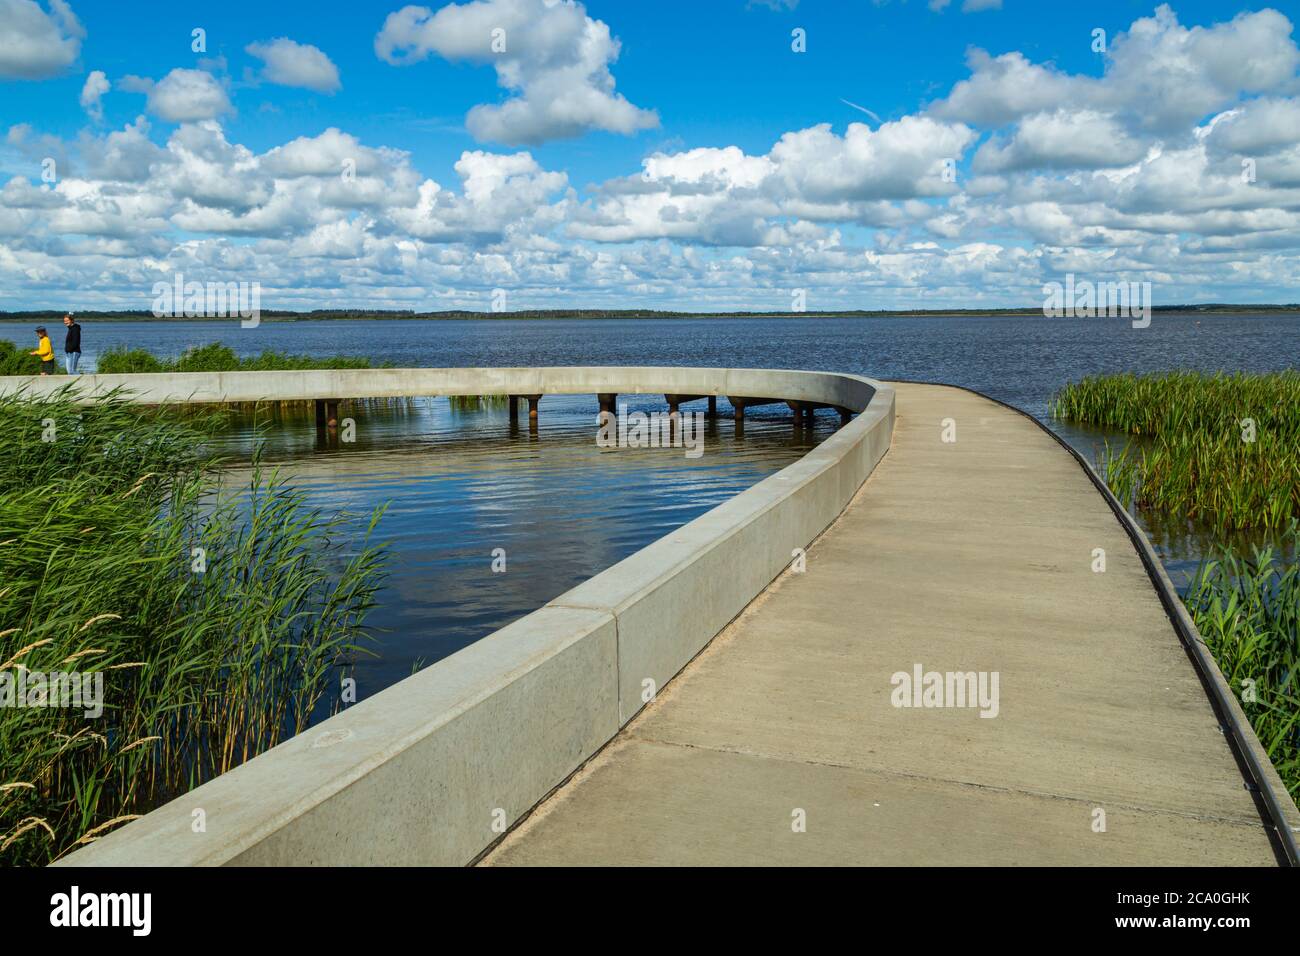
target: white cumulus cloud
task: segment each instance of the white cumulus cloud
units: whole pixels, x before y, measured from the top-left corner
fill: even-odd
[[[147,107],[150,113],[169,122],[193,122],[215,118],[230,111],[232,107],[221,83],[209,73],[199,70],[178,68],[173,70],[149,89]]]
[[[85,32],[66,0],[49,0],[48,12],[33,0],[0,0],[0,77],[19,79],[42,79],[59,74],[77,59]]]
[[[281,37],[265,43],[251,43],[245,49],[247,53],[263,61],[264,65],[260,75],[265,81],[284,86],[304,88],[324,93],[333,93],[341,88],[338,68],[323,51],[312,45],[298,43],[291,39]]]
[[[1009,143],[992,138],[981,147],[972,163],[976,173],[995,173],[1031,169],[1085,169],[1127,166],[1142,158],[1148,151],[1147,145],[1127,133],[1113,117],[1096,111],[1059,109],[1050,113],[1044,112],[1026,118],[1019,123]]]
[[[464,5],[450,4],[433,13],[428,7],[408,6],[388,16],[374,42],[377,56],[394,65],[410,64],[435,54],[447,59],[494,65],[500,85],[514,94],[501,105],[476,105],[466,117],[467,128],[478,139],[519,146],[575,137],[593,129],[628,134],[658,125],[657,113],[637,107],[616,91],[610,65],[619,57],[620,45],[604,22],[589,17],[581,3],[556,3],[545,0],[475,0]]]
[[[103,121],[101,98],[111,87],[104,71],[95,70],[88,75],[81,92],[79,100],[81,106],[95,121]]]

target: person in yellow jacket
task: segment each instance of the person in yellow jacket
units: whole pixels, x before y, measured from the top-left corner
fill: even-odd
[[[37,327],[35,331],[38,337],[38,348],[28,354],[39,356],[41,362],[41,376],[50,375],[55,368],[53,347],[44,327]]]

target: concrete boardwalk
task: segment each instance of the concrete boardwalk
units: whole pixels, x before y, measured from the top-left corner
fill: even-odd
[[[1274,864],[1269,839],[1207,698],[1132,544],[1079,465],[1032,421],[973,394],[945,387],[900,385],[893,447],[844,513],[808,552],[806,573],[780,577],[603,750],[484,858],[487,864],[814,864]],[[999,672],[999,713],[986,720],[973,708],[893,707],[891,674],[925,670]],[[956,421],[956,443],[941,442],[942,420]],[[1095,548],[1105,549],[1105,573],[1092,571]],[[1102,810],[1106,832],[1093,831]],[[807,830],[794,832],[799,810]]]

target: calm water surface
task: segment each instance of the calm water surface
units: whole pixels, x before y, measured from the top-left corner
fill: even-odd
[[[515,619],[799,457],[833,430],[838,419],[829,412],[813,434],[796,432],[785,409],[753,412],[743,438],[736,438],[728,420],[708,434],[704,456],[687,460],[679,450],[601,450],[594,446],[595,397],[546,398],[538,436],[511,431],[503,408],[456,413],[441,399],[360,411],[356,445],[317,450],[313,423],[304,416],[281,417],[266,433],[269,457],[287,467],[320,507],[362,513],[391,500],[380,537],[392,542],[397,563],[375,623],[385,628],[379,658],[362,665],[358,683],[365,695]],[[967,386],[1028,411],[1093,458],[1105,435],[1050,421],[1049,398],[1066,381],[1102,372],[1176,369],[1271,371],[1294,367],[1300,316],[1177,316],[1156,314],[1147,329],[1133,329],[1126,320],[948,316],[859,318],[419,321],[409,320],[264,322],[256,329],[241,329],[237,322],[85,323],[83,368],[93,369],[96,353],[112,346],[142,347],[173,356],[195,345],[219,340],[244,356],[270,349],[293,353],[363,356],[403,366],[675,365],[820,369]],[[1149,528],[1173,576],[1181,579],[1200,559],[1206,540],[1193,529]],[[251,422],[235,422],[225,440],[229,453],[242,458],[251,446]],[[33,337],[27,324],[0,323],[0,336],[23,344]],[[505,548],[507,572],[491,573],[491,551]]]
[[[362,658],[356,671],[360,696],[373,692],[519,618],[795,460],[838,427],[838,416],[827,411],[813,430],[795,429],[788,411],[752,409],[740,438],[729,420],[704,425],[700,456],[687,458],[685,449],[601,449],[593,442],[598,408],[595,396],[552,396],[543,400],[538,430],[510,424],[505,407],[456,410],[443,397],[342,408],[357,424],[356,443],[319,448],[313,417],[305,412],[278,415],[263,431],[266,465],[283,467],[317,507],[356,515],[358,530],[374,507],[388,502],[376,540],[388,543],[393,557],[390,579],[368,621],[379,629],[377,656]],[[222,451],[237,462],[247,462],[257,427],[251,416],[240,416],[222,437]],[[628,397],[629,410],[662,410],[662,403]],[[228,469],[231,482],[245,480],[249,466],[237,463]]]
[[[1050,395],[1067,380],[1092,373],[1186,368],[1262,371],[1292,367],[1296,358],[1300,316],[1175,316],[1156,314],[1147,329],[1133,329],[1125,319],[1048,319],[1040,317],[926,317],[751,319],[509,320],[420,321],[412,320],[265,322],[255,329],[241,329],[237,322],[85,323],[83,337],[87,363],[106,347],[121,345],[177,355],[190,346],[219,340],[241,354],[254,354],[268,348],[286,352],[364,356],[402,366],[679,365],[796,368],[853,372],[877,377],[937,381],[973,388],[1045,418]],[[22,344],[35,340],[29,324],[0,323],[0,334]],[[55,330],[56,350],[61,347],[61,334]]]

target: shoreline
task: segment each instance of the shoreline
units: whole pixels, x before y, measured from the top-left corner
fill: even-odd
[[[352,321],[412,320],[421,321],[490,321],[513,320],[542,321],[568,320],[599,321],[638,319],[698,320],[781,319],[795,321],[825,318],[860,318],[993,317],[1048,317],[1039,309],[861,310],[802,312],[703,312],[601,311],[489,312],[383,313],[357,314],[335,313],[262,313],[258,324],[347,320]],[[1152,313],[1167,316],[1235,315],[1250,316],[1300,316],[1300,304],[1250,306],[1232,305],[1152,307]],[[115,322],[196,323],[222,324],[237,321],[239,317],[158,317],[146,312],[73,312],[78,321]],[[24,324],[34,322],[61,322],[64,313],[56,311],[0,313],[0,324]],[[1117,318],[1105,315],[1086,317],[1093,319]]]

